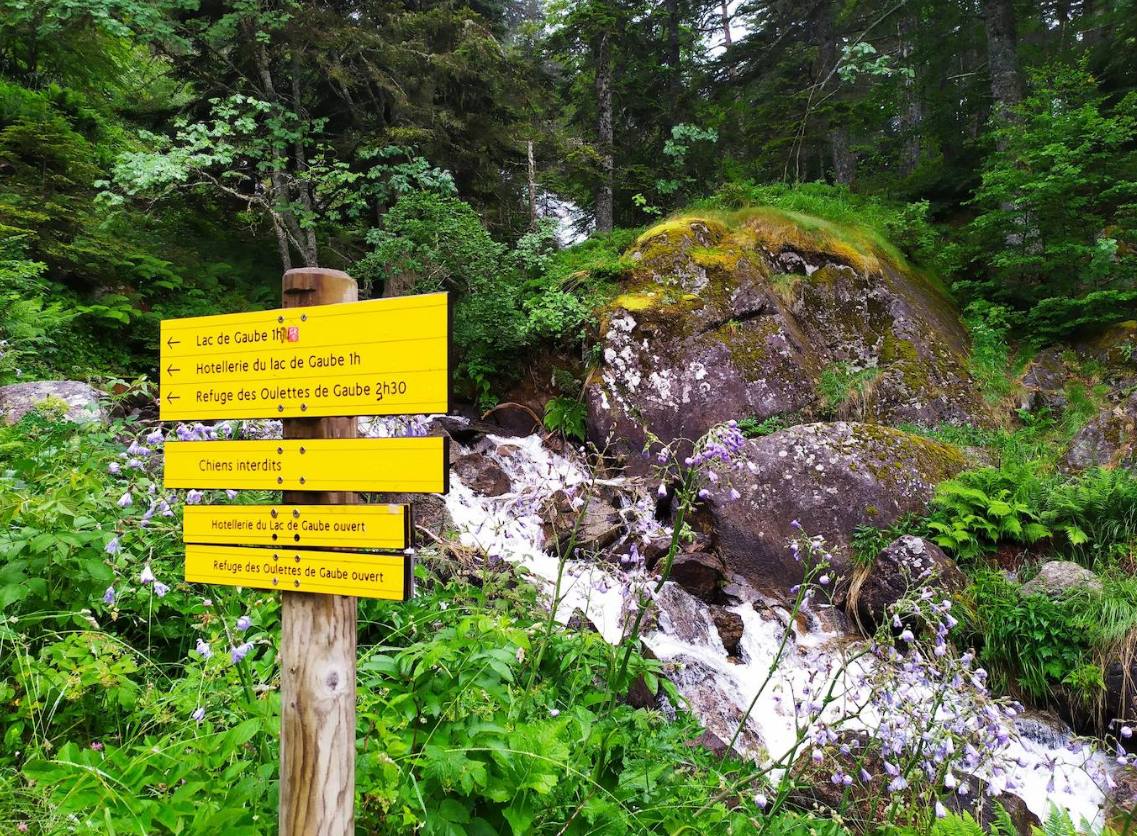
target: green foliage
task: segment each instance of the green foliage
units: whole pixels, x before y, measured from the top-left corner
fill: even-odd
[[[1019,585],[995,570],[982,569],[973,574],[973,585],[967,596],[972,605],[965,609],[964,639],[976,642],[980,659],[996,678],[998,687],[1014,687],[1033,700],[1045,704],[1054,692],[1062,692],[1084,704],[1093,705],[1104,689],[1104,659],[1137,628],[1137,583],[1130,577],[1105,577],[1101,595],[1082,588],[1057,599],[1042,595],[1022,596]]]
[[[585,404],[578,398],[572,398],[560,396],[551,399],[546,403],[543,420],[545,428],[555,432],[560,432],[567,438],[584,441],[586,436],[586,425],[587,410]]]
[[[1041,520],[1063,540],[1059,544],[1067,556],[1087,567],[1100,570],[1125,561],[1132,553],[1133,545],[1137,540],[1137,475],[1126,469],[1091,468],[1066,482],[1052,486],[1043,500]]]
[[[558,250],[553,224],[545,223],[520,238],[512,250],[493,240],[470,205],[456,198],[425,191],[403,195],[383,218],[383,225],[366,235],[373,249],[352,267],[353,274],[378,291],[423,292],[448,289],[456,296],[454,339],[460,353],[460,372],[484,408],[495,403],[495,387],[519,373],[518,351],[536,346],[571,350],[582,345],[590,314],[606,295],[608,283],[625,268],[621,251],[634,236],[622,231],[588,240],[577,246]]]
[[[1007,308],[982,301],[977,301],[970,304],[965,312],[965,322],[971,337],[970,355],[968,359],[971,375],[980,388],[986,401],[994,405],[1002,401],[1014,390],[1011,375],[1011,354],[1008,342],[1008,333],[1011,327],[1011,313]]]
[[[1001,542],[1012,542],[1029,545],[1051,535],[1051,530],[1039,520],[1039,514],[1025,497],[1028,486],[1015,482],[1015,475],[1022,476],[1023,471],[1011,472],[989,467],[963,473],[955,479],[946,481],[937,486],[933,502],[933,512],[926,524],[936,543],[964,560],[972,560],[993,549]]]
[[[51,370],[51,364],[46,360],[54,347],[54,336],[75,315],[65,312],[60,302],[46,302],[47,286],[42,280],[47,265],[24,258],[22,240],[16,236],[0,240],[0,384],[12,382],[20,377],[37,376]]]
[[[775,415],[759,421],[759,420],[751,415],[738,420],[738,428],[746,438],[757,438],[767,436],[786,428],[788,425],[786,420],[783,416]]]
[[[844,407],[854,401],[859,401],[862,406],[866,403],[872,383],[880,375],[880,368],[872,366],[861,369],[855,369],[846,363],[837,363],[822,370],[818,383],[818,390],[822,398],[824,412],[833,417]]]
[[[771,206],[779,209],[810,215],[865,232],[885,252],[903,254],[916,263],[928,267],[938,266],[942,239],[928,219],[929,205],[925,202],[901,204],[876,196],[857,194],[843,187],[817,182],[793,184],[758,184],[750,182],[732,182],[724,185],[710,198],[694,205],[707,208],[736,209],[752,206]]]
[[[1035,72],[1030,94],[1009,120],[994,131],[998,149],[989,157],[973,202],[982,210],[969,226],[971,253],[967,268],[984,278],[957,280],[957,290],[973,297],[979,295],[1027,311],[1032,337],[1048,341],[1073,333],[1087,323],[1104,324],[1132,317],[1137,307],[1137,261],[1132,252],[1137,238],[1137,157],[1131,147],[1137,132],[1137,95],[1127,95],[1107,108],[1094,78],[1081,67],[1054,65]]]

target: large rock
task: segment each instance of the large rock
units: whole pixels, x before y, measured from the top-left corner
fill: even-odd
[[[1055,347],[1044,350],[1034,357],[1029,364],[1020,381],[1021,389],[1020,407],[1029,411],[1034,411],[1045,408],[1057,413],[1061,412],[1066,406],[1065,384],[1071,375],[1071,371],[1064,362],[1062,349]]]
[[[838,576],[847,572],[851,562],[851,539],[855,528],[860,524],[888,525],[904,515],[924,511],[937,483],[956,474],[964,465],[964,458],[956,448],[884,426],[840,422],[796,426],[762,438],[748,441],[737,460],[710,489],[710,496],[700,513],[700,522],[716,535],[718,550],[729,570],[738,573],[759,589],[779,595],[802,580],[804,566],[795,560],[786,544],[797,533],[790,522],[797,519],[806,535],[823,535],[831,551],[833,567]],[[732,486],[742,495],[737,501],[729,498]]]
[[[1114,785],[1107,793],[1104,807],[1107,823],[1118,833],[1126,832],[1126,827],[1132,830],[1133,824],[1137,819],[1137,768],[1129,765],[1118,770],[1113,777]]]
[[[699,438],[712,424],[733,418],[797,414],[889,421],[985,423],[990,417],[966,370],[967,335],[956,310],[944,294],[898,255],[858,231],[802,215],[763,208],[736,213],[727,224],[715,219],[692,217],[669,220],[643,233],[630,254],[634,264],[624,292],[606,310],[602,324],[603,363],[588,391],[590,437],[600,448],[624,455],[631,470],[646,470],[647,462],[636,457],[651,434],[664,441]]]
[[[849,593],[846,609],[856,620],[864,631],[871,634],[888,618],[889,608],[906,596],[924,588],[934,588],[949,596],[964,590],[968,584],[967,578],[955,563],[938,546],[919,537],[904,535],[883,549],[870,566],[855,574]]]
[[[15,423],[38,406],[58,405],[62,416],[71,421],[78,423],[107,420],[107,414],[101,403],[101,393],[87,384],[75,381],[36,381],[0,387],[0,415],[7,423]]]
[[[1084,590],[1094,593],[1102,593],[1102,582],[1094,572],[1070,561],[1048,561],[1041,566],[1037,575],[1032,579],[1021,586],[1019,591],[1022,596],[1041,595],[1053,598],[1058,598],[1076,591]]]
[[[623,531],[623,520],[616,508],[599,495],[572,498],[564,490],[558,490],[546,499],[538,511],[543,523],[543,530],[547,548],[556,552],[566,549],[596,553],[615,542]]]
[[[511,481],[500,465],[481,452],[473,452],[459,455],[451,464],[452,470],[463,483],[479,494],[492,497],[500,496],[511,491]]]
[[[676,556],[671,568],[670,579],[696,597],[707,602],[712,602],[718,598],[720,588],[725,581],[726,571],[722,561],[715,555],[697,550],[679,552]]]
[[[1083,427],[1073,438],[1066,453],[1064,462],[1067,469],[1075,471],[1094,466],[1120,466],[1131,468],[1137,465],[1137,391],[1118,403],[1109,405]]]

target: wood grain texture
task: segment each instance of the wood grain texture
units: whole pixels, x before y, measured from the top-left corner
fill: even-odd
[[[346,836],[354,833],[355,741],[357,602],[354,597],[286,592],[282,594],[281,681],[281,743],[279,831],[282,836]],[[283,280],[283,307],[290,308],[358,301],[357,284],[344,272],[309,267],[286,271]],[[284,420],[284,438],[356,438],[358,421],[355,417]],[[282,498],[286,504],[355,504],[358,500],[356,493],[287,491]]]

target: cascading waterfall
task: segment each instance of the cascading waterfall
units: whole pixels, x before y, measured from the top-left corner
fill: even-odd
[[[737,660],[728,656],[705,604],[670,582],[655,597],[657,616],[642,638],[655,656],[672,668],[669,675],[706,728],[729,741],[756,693],[763,689],[734,747],[767,763],[789,750],[798,738],[800,710],[793,695],[816,693],[837,676],[844,699],[835,700],[816,721],[842,721],[842,711],[872,688],[871,670],[890,662],[863,656],[865,644],[840,631],[826,631],[824,618],[789,620],[787,611],[740,585],[741,602],[729,609],[742,619],[743,631]],[[618,642],[636,598],[655,586],[641,563],[622,567],[568,558],[561,568],[558,559],[546,552],[540,508],[558,489],[567,492],[579,507],[592,480],[586,467],[548,449],[537,435],[520,438],[487,436],[471,448],[497,463],[510,478],[512,491],[494,498],[478,495],[453,474],[446,506],[464,544],[523,566],[552,592],[561,569],[560,600],[555,617],[563,623],[580,609],[609,642]],[[1012,764],[1013,776],[986,764],[972,775],[997,788],[1009,784],[1031,811],[1044,820],[1052,803],[1066,810],[1075,822],[1102,823],[1103,789],[1113,764],[1102,753],[1088,753],[1067,727],[1042,715],[1020,714],[999,719],[1006,729],[1002,762]],[[668,533],[651,515],[651,498],[633,495],[624,510],[633,536],[657,536]],[[870,709],[842,722],[841,728],[875,733],[881,720]],[[906,691],[905,699],[934,700],[934,693],[917,687]],[[772,675],[768,675],[787,631],[792,630]],[[616,479],[625,489],[631,493],[633,485]]]

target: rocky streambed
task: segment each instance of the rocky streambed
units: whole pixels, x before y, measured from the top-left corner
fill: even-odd
[[[959,682],[948,698],[920,675],[910,658],[873,655],[837,609],[819,602],[791,619],[784,600],[726,573],[709,603],[672,581],[654,593],[655,573],[648,568],[643,546],[671,533],[656,519],[653,486],[638,478],[595,480],[578,451],[549,449],[539,435],[512,437],[489,435],[479,437],[457,451],[445,509],[461,543],[490,558],[504,559],[526,568],[551,599],[560,577],[556,616],[561,623],[592,624],[609,642],[619,642],[642,595],[655,597],[642,642],[666,667],[668,675],[709,732],[704,743],[724,749],[742,723],[732,748],[763,763],[776,763],[796,749],[802,761],[830,736],[866,735],[888,741],[903,735],[897,719],[927,723],[926,738],[939,722],[963,740],[985,728],[988,750],[953,761],[960,766],[947,781],[964,808],[978,795],[999,799],[1011,809],[1022,826],[1048,815],[1051,803],[1067,811],[1075,822],[1103,824],[1103,805],[1117,765],[1051,716],[1004,708],[987,694],[980,677]],[[565,498],[581,512],[579,550],[561,564],[549,525],[549,505]],[[663,711],[675,710],[664,697],[650,695],[650,705]],[[810,711],[820,694],[837,695],[819,711]],[[596,496],[606,497],[596,508],[584,507]],[[699,573],[687,585],[699,593]],[[832,779],[827,765],[818,784]]]

